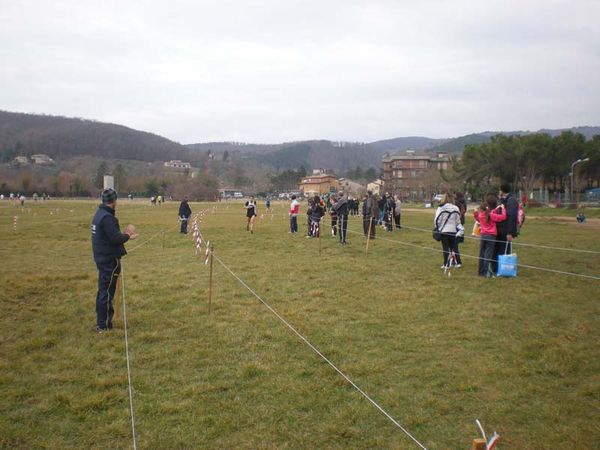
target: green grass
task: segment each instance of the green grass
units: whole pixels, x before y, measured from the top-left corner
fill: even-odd
[[[349,246],[341,247],[328,236],[319,241],[288,234],[284,205],[276,205],[276,216],[257,221],[254,235],[247,234],[241,205],[232,203],[205,217],[202,232],[215,246],[215,252],[244,280],[429,449],[467,448],[478,434],[473,421],[479,417],[488,431],[495,429],[503,436],[502,449],[593,449],[600,443],[600,365],[597,346],[600,340],[599,281],[524,269],[516,279],[483,280],[476,276],[476,261],[470,259],[449,278],[440,274],[440,253],[381,240],[373,241],[366,258],[362,235],[349,234]],[[210,448],[416,448],[412,442],[280,322],[216,262],[212,315],[207,314],[208,270],[194,253],[191,239],[177,234],[176,203],[158,207],[124,202],[117,210],[122,226],[132,221],[143,235],[129,249],[166,229],[165,249],[160,235],[123,259],[138,448]],[[94,332],[96,273],[91,256],[88,227],[96,205],[91,202],[28,203],[25,211],[6,202],[0,204],[0,300],[3,310],[0,326],[0,448],[131,448],[131,438],[121,298],[117,300],[116,330],[100,336]],[[600,251],[597,228],[543,217],[527,223],[520,241]],[[522,263],[599,276],[600,256],[522,247],[517,250]],[[429,233],[406,230],[389,234],[378,231],[378,236],[437,249]],[[403,223],[430,230],[433,212],[405,212]],[[478,242],[467,239],[462,253],[476,255]],[[359,222],[351,218],[350,229],[359,231]],[[12,223],[15,213],[19,216],[16,233]]]

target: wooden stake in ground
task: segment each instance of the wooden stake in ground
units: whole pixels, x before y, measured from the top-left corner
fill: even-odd
[[[368,231],[367,235],[366,250],[366,255],[368,255],[368,251],[370,239],[370,234],[371,234],[373,218],[371,216],[369,223]]]
[[[474,439],[472,443],[472,449],[470,450],[486,450],[486,442],[484,439],[478,438],[476,439]]]
[[[208,302],[208,314],[210,314],[211,310],[212,291],[213,279],[213,258],[214,246],[210,245],[209,267],[209,281]]]

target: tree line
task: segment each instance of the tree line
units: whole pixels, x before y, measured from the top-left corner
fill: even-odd
[[[552,192],[564,192],[569,190],[571,166],[577,160],[589,158],[585,163],[577,165],[573,180],[580,180],[575,185],[575,190],[596,187],[600,187],[600,134],[587,141],[582,134],[566,131],[557,136],[553,137],[543,133],[507,136],[502,134],[492,137],[490,142],[486,143],[466,145],[461,158],[456,157],[453,161],[453,168],[456,173],[456,180],[464,183],[467,190],[472,193],[483,192],[497,185],[498,181],[511,183],[513,188],[529,192],[537,188],[547,188]]]

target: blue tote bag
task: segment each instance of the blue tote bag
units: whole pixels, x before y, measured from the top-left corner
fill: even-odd
[[[517,277],[517,253],[506,254],[508,247],[508,242],[507,242],[504,255],[498,255],[498,269],[497,276],[508,277]]]

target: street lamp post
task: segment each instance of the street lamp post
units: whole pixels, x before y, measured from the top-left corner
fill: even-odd
[[[573,203],[573,199],[574,175],[574,171],[575,167],[577,164],[589,161],[589,157],[584,159],[579,159],[573,162],[571,166],[570,179],[570,202]]]

